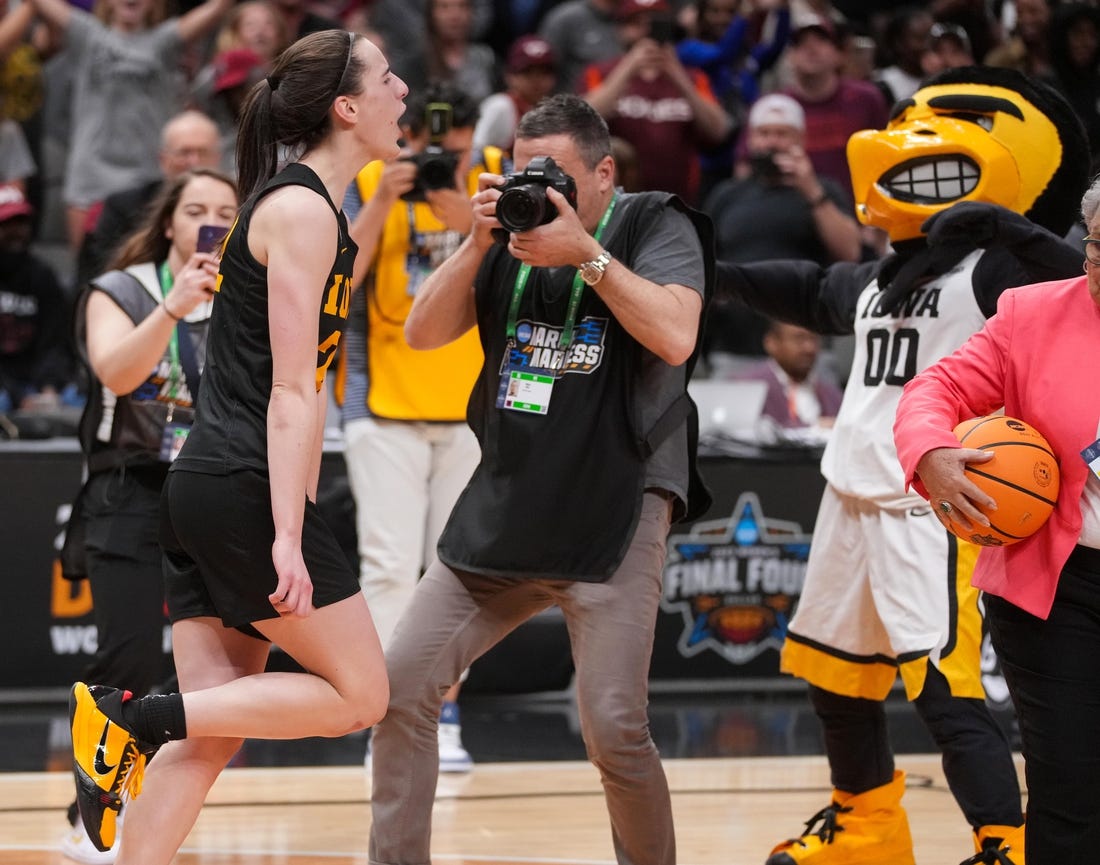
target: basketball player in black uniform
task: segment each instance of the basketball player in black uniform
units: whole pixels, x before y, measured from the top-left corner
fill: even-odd
[[[145,795],[129,805],[118,865],[168,865],[192,827],[208,789],[245,737],[284,739],[348,734],[377,722],[386,709],[388,686],[379,642],[355,575],[314,506],[323,432],[324,376],[339,343],[348,311],[355,246],[335,204],[363,163],[395,157],[406,88],[371,42],[343,31],[326,31],[303,38],[282,54],[273,72],[250,93],[241,122],[238,166],[245,203],[224,245],[209,334],[207,363],[193,430],[170,475],[162,501],[167,599],[181,693],[132,700],[127,692],[77,682],[69,704],[80,811],[93,843],[107,843],[124,793],[137,794],[147,752],[164,744],[144,781]],[[310,673],[263,673],[270,639]],[[276,176],[280,144],[302,156]]]

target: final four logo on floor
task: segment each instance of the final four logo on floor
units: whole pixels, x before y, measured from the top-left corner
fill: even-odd
[[[742,493],[729,518],[696,523],[688,534],[670,536],[661,607],[666,613],[681,613],[686,627],[677,645],[681,655],[688,658],[710,649],[735,664],[745,664],[770,648],[780,649],[791,616],[802,589],[811,538],[797,523],[765,518],[756,493]]]

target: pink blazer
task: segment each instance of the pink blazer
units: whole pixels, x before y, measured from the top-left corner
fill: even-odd
[[[960,445],[951,431],[959,421],[994,412],[1003,405],[1006,414],[1034,425],[1050,442],[1060,466],[1061,486],[1057,504],[1048,522],[1032,537],[1004,548],[985,547],[978,558],[973,581],[978,588],[999,596],[1044,619],[1049,615],[1062,567],[1077,542],[1081,528],[1080,498],[1090,470],[1079,453],[1096,440],[1100,415],[1100,309],[1090,295],[1084,276],[1064,281],[1043,283],[1010,290],[1001,295],[996,315],[957,351],[922,372],[906,385],[897,412],[894,430],[898,453],[908,485],[927,496],[914,471],[920,457],[933,448]]]

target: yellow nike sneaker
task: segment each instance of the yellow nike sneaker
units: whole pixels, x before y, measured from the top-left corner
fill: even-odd
[[[69,710],[73,749],[73,767],[80,817],[94,847],[101,852],[109,851],[115,842],[118,816],[123,804],[123,794],[132,799],[139,795],[147,756],[156,749],[137,739],[121,722],[121,705],[131,696],[130,692],[77,682],[70,693]]]

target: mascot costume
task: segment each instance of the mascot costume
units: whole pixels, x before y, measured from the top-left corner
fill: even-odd
[[[1084,253],[1063,239],[1073,223],[1087,182],[1088,149],[1084,131],[1069,106],[1055,91],[1010,70],[971,67],[943,72],[894,108],[887,129],[855,133],[848,151],[859,220],[887,231],[894,251],[881,261],[820,267],[808,261],[773,261],[742,265],[720,263],[717,296],[738,299],[768,315],[827,334],[855,334],[855,355],[841,408],[821,463],[827,483],[818,514],[803,593],[782,651],[781,669],[808,681],[811,702],[822,724],[833,784],[832,802],[808,822],[802,835],[777,845],[766,865],[913,865],[913,842],[902,800],[905,773],[895,770],[883,703],[898,676],[941,752],[948,786],[973,830],[976,853],[965,862],[1025,865],[1018,780],[1008,743],[986,706],[980,676],[981,621],[977,593],[969,584],[978,549],[947,534],[922,497],[906,491],[893,443],[892,426],[902,388],[915,374],[956,349],[995,312],[998,297],[1005,288],[1080,274]]]

